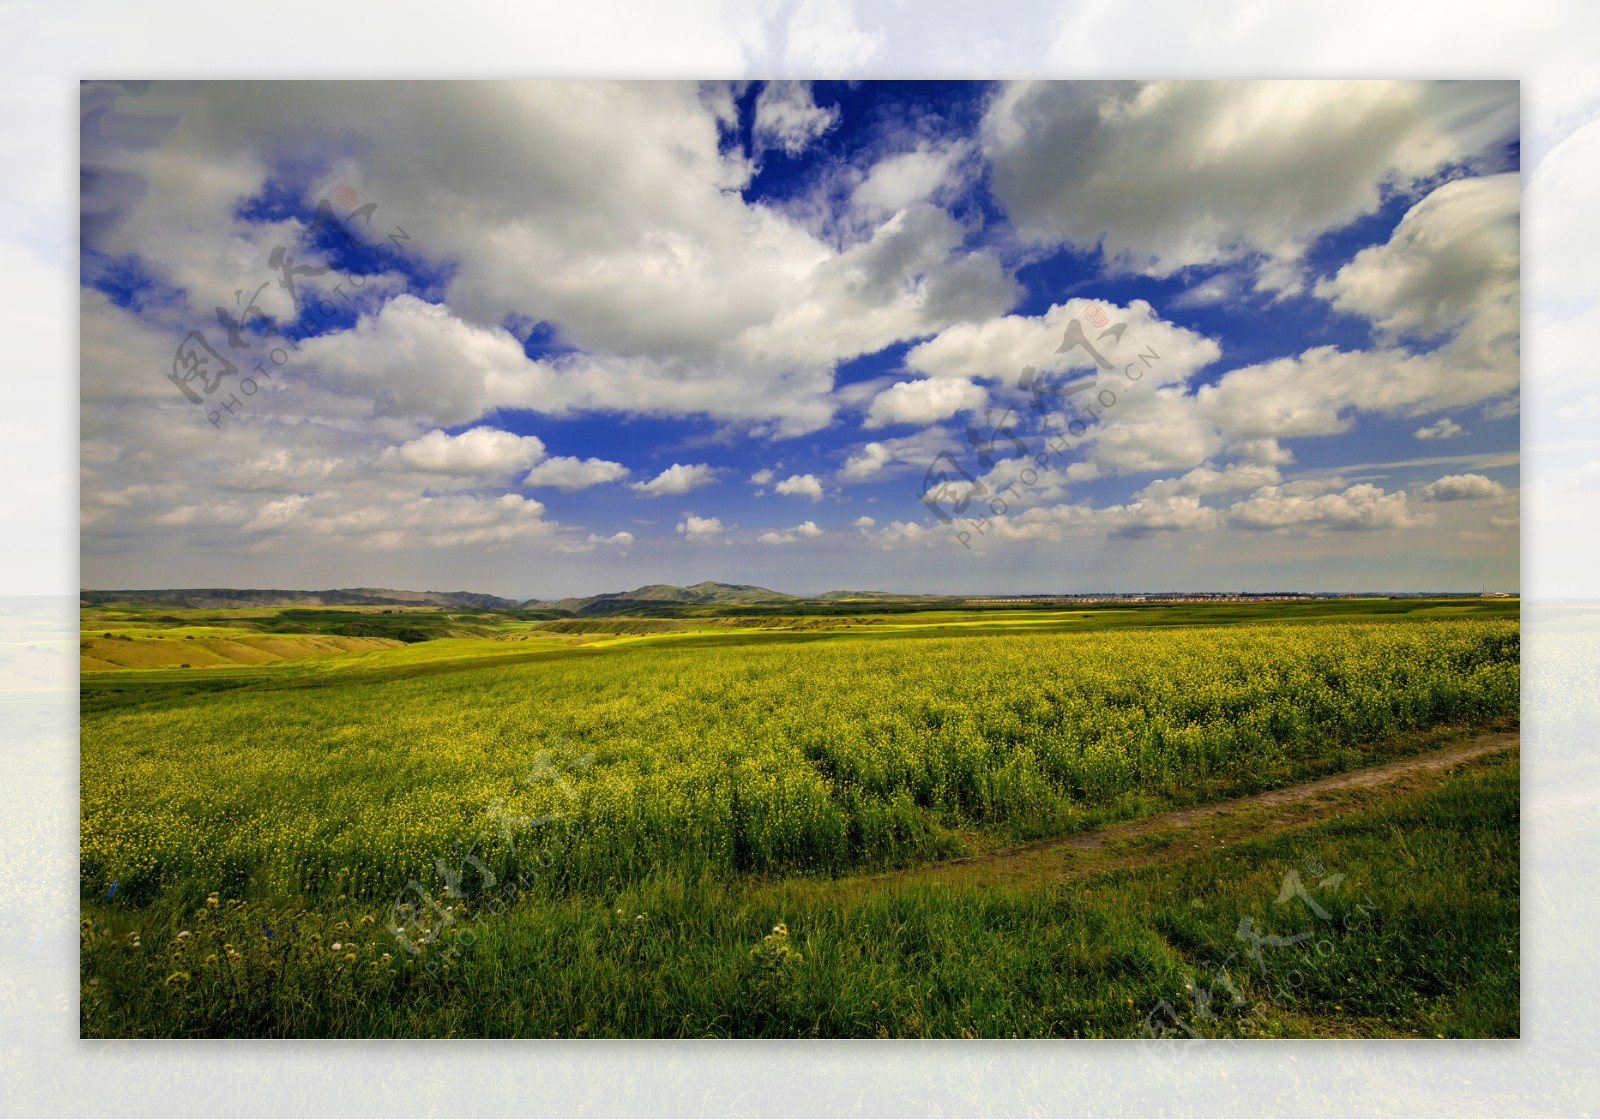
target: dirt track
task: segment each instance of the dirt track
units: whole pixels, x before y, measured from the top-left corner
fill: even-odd
[[[1065,837],[1050,839],[913,869],[846,880],[859,887],[886,886],[895,881],[952,879],[1000,883],[1045,877],[1070,878],[1122,868],[1142,866],[1219,848],[1272,831],[1301,826],[1326,819],[1351,806],[1350,792],[1371,789],[1408,779],[1426,777],[1486,755],[1520,748],[1519,730],[1485,732],[1424,754],[1248,796],[1178,810]]]

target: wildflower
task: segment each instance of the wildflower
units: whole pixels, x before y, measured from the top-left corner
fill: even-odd
[[[167,977],[165,982],[168,986],[186,982],[190,979],[190,973],[182,971],[175,971]]]
[[[355,953],[346,953],[344,959],[348,962],[352,962],[356,961],[357,957]]]
[[[177,935],[177,939],[181,941],[191,936],[190,931],[184,930]]]
[[[384,952],[381,959],[386,961],[391,959],[391,954],[387,952]]]
[[[336,952],[342,950],[342,944],[339,942],[335,942],[331,944],[331,949]]]

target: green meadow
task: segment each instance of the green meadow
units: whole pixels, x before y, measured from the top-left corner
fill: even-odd
[[[968,609],[884,602],[695,606],[598,616],[413,607],[188,609],[103,603],[83,608],[81,741],[82,1029],[85,1036],[1140,1036],[1508,1036],[1517,1034],[1517,764],[1514,750],[1360,791],[1326,814],[1155,863],[933,880],[920,871],[1009,849],[1426,754],[1518,718],[1519,636],[1516,600],[1367,600]]]

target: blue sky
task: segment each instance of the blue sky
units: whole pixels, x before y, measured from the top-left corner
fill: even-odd
[[[546,598],[712,578],[802,593],[844,588],[926,591],[1517,589],[1519,577],[1519,145],[1517,83],[266,83],[85,85],[82,281],[82,583],[87,587],[386,585]],[[174,361],[193,331],[210,347],[208,373]],[[1025,366],[1045,389],[1085,383],[1071,398],[1018,388]],[[1061,343],[1076,328],[1111,367]],[[230,342],[217,309],[243,325]]]

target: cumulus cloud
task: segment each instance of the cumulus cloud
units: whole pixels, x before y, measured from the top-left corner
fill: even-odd
[[[1452,419],[1446,417],[1440,419],[1434,423],[1420,428],[1413,432],[1414,438],[1421,440],[1450,439],[1469,433]]]
[[[1008,315],[953,325],[907,352],[906,365],[933,378],[986,378],[1014,386],[1025,367],[1043,374],[1072,371],[1099,372],[1101,358],[1119,370],[1136,354],[1156,354],[1160,361],[1151,369],[1150,385],[1182,382],[1222,356],[1216,341],[1161,319],[1147,301],[1133,300],[1124,308],[1097,300],[1077,298],[1053,306],[1039,316]],[[1105,316],[1106,327],[1095,327],[1089,313]],[[1059,387],[1059,377],[1049,384]]]
[[[676,531],[691,540],[711,538],[721,534],[724,527],[720,519],[716,517],[701,517],[688,512],[682,521],[677,524]]]
[[[632,472],[620,463],[596,458],[556,456],[536,465],[522,480],[522,486],[533,487],[551,486],[566,491],[578,490],[626,478]]]
[[[1426,517],[1409,512],[1405,491],[1389,493],[1374,485],[1362,483],[1350,486],[1342,492],[1315,493],[1315,485],[1268,486],[1229,508],[1227,518],[1229,524],[1238,528],[1263,531],[1295,529],[1362,530],[1402,529],[1426,523]]]
[[[1473,346],[1462,350],[1452,343],[1421,355],[1400,347],[1348,352],[1332,346],[1318,347],[1301,354],[1240,367],[1190,391],[1181,386],[1117,388],[1117,401],[1085,435],[1083,455],[1110,474],[1192,468],[1223,454],[1259,462],[1282,464],[1290,458],[1281,440],[1338,435],[1354,428],[1362,415],[1409,417],[1496,399],[1517,388],[1520,366],[1504,353],[1490,360]]]
[[[1366,317],[1389,336],[1410,335],[1429,340],[1476,320],[1488,319],[1494,331],[1515,332],[1518,316],[1520,245],[1520,181],[1516,173],[1453,180],[1439,187],[1409,210],[1386,243],[1362,250],[1330,279],[1318,283],[1315,294],[1332,302],[1337,309]]]
[[[520,436],[490,428],[472,428],[453,437],[438,429],[385,452],[380,463],[397,463],[414,470],[447,475],[480,477],[486,479],[500,478],[527,467],[545,456],[544,444],[535,436]]]
[[[857,71],[883,49],[885,38],[883,30],[867,31],[857,23],[855,8],[845,0],[800,0],[786,26],[784,71],[807,73],[828,77],[842,77]]]
[[[987,392],[968,380],[946,378],[898,382],[875,397],[868,409],[864,426],[870,429],[895,424],[912,424],[924,426],[953,416],[960,412],[979,409],[987,402]]]
[[[872,528],[876,523],[875,519],[869,516],[863,515],[855,519],[853,525],[858,528]]]
[[[904,545],[919,545],[925,547],[930,547],[944,536],[941,532],[916,522],[909,522],[896,519],[878,529],[863,529],[863,534],[880,548],[886,551],[890,551]]]
[[[797,155],[836,123],[839,116],[835,110],[816,106],[810,84],[802,81],[771,81],[766,84],[757,98],[753,131],[753,141],[758,152],[769,148],[781,150],[790,155]]]
[[[469,83],[450,85],[307,82],[236,88],[225,84],[185,87],[183,117],[151,161],[147,192],[101,247],[111,255],[138,258],[181,292],[196,293],[188,319],[210,318],[210,293],[232,291],[261,270],[274,244],[297,246],[304,260],[318,260],[299,219],[265,222],[242,216],[244,201],[281,188],[271,169],[304,160],[303,121],[315,117],[327,136],[371,137],[373,120],[384,120],[383,144],[365,144],[358,162],[330,149],[305,190],[312,200],[341,182],[383,183],[374,222],[405,226],[413,254],[440,265],[442,296],[366,299],[358,326],[306,342],[303,358],[327,386],[376,414],[443,428],[468,423],[495,408],[525,408],[561,414],[584,408],[774,423],[785,436],[816,430],[833,418],[832,371],[838,362],[936,331],[954,319],[1003,311],[1019,291],[991,250],[966,247],[967,229],[937,206],[913,201],[840,243],[818,235],[805,220],[739,195],[753,171],[745,154],[721,142],[728,104],[692,83]],[[774,138],[814,133],[822,114],[801,84],[766,90],[766,125]],[[514,318],[554,325],[566,356],[535,362],[503,324]],[[891,164],[866,196],[884,203],[912,196],[927,178]],[[264,311],[282,320],[292,310],[275,284],[260,294]],[[804,28],[829,25],[827,4],[798,21]]]
[[[849,480],[860,480],[874,477],[888,464],[892,456],[890,448],[884,443],[874,441],[867,443],[849,456],[844,466],[839,472],[842,479]]]
[[[289,549],[315,541],[321,546],[339,545],[381,551],[423,548],[495,547],[550,534],[555,527],[542,519],[543,504],[511,493],[492,498],[463,495],[442,496],[387,494],[381,504],[365,504],[335,490],[308,495],[292,495],[262,503],[253,517],[238,530],[245,535],[259,535],[258,546],[275,550]]]
[[[1257,490],[1280,482],[1280,474],[1276,466],[1250,463],[1225,465],[1220,471],[1207,466],[1198,467],[1178,478],[1153,481],[1140,490],[1135,497],[1151,500]]]
[[[778,494],[807,497],[814,501],[820,500],[823,495],[822,483],[813,474],[794,475],[777,483],[774,489]]]
[[[1477,158],[1517,132],[1516,83],[1450,83],[1293,81],[1219,82],[1018,82],[1003,87],[989,106],[982,127],[996,194],[1021,235],[1039,243],[1097,249],[1124,268],[1163,277],[1187,267],[1264,257],[1296,261],[1315,237],[1377,210],[1386,190],[1409,188],[1448,164]],[[1296,281],[1279,276],[1275,284],[1292,291]]]
[[[947,188],[963,181],[963,164],[971,155],[972,148],[964,141],[940,143],[922,142],[910,150],[894,153],[873,164],[853,190],[851,196],[852,209],[858,217],[874,220],[889,216],[913,203],[933,199]]]
[[[1418,493],[1420,499],[1426,501],[1447,501],[1468,500],[1500,497],[1508,492],[1504,486],[1480,474],[1466,473],[1467,474],[1445,476],[1422,487]]]
[[[90,290],[82,298],[84,555],[107,556],[157,540],[200,556],[335,546],[398,551],[462,547],[465,561],[480,549],[527,545],[529,553],[627,548],[632,534],[560,526],[506,483],[574,489],[629,480],[639,495],[686,494],[717,477],[709,464],[674,464],[651,479],[605,459],[548,455],[542,440],[497,429],[517,412],[711,418],[716,445],[826,431],[840,412],[860,416],[869,437],[904,422],[906,435],[846,445],[834,426],[807,453],[839,470],[787,477],[779,491],[817,500],[826,486],[903,481],[901,516],[911,516],[923,471],[946,448],[973,463],[962,412],[1016,407],[1031,424],[1017,374],[1031,364],[1053,384],[1088,375],[1118,398],[1008,518],[996,519],[996,537],[1079,533],[1131,537],[1278,527],[1287,533],[1419,523],[1514,513],[1515,489],[1495,503],[1449,505],[1448,478],[1406,494],[1284,482],[1292,441],[1338,437],[1373,415],[1409,420],[1516,414],[1515,197],[1511,176],[1438,183],[1497,142],[1505,83],[1450,86],[1380,83],[1344,104],[1329,147],[1302,176],[1291,167],[1337,99],[1313,89],[1274,125],[1263,93],[1142,87],[1092,93],[1085,166],[1054,187],[1039,172],[1061,153],[1017,146],[1060,138],[1047,110],[1059,92],[998,89],[978,139],[930,125],[883,136],[805,198],[760,201],[745,192],[760,156],[729,140],[737,109],[726,86],[542,83],[420,88],[311,83],[251,90],[195,86],[189,109],[150,161],[147,189],[115,223],[89,221],[108,254],[146,263],[156,292],[136,315]],[[214,432],[159,375],[183,331],[204,324],[280,242],[321,264],[299,218],[260,220],[250,198],[318,197],[349,181],[379,205],[373,227],[405,224],[419,280],[373,275],[351,309],[354,325],[303,342],[238,427]],[[1181,276],[1182,303],[1255,300],[1248,289],[1294,290],[1305,244],[1398,190],[1418,199],[1393,234],[1317,288],[1330,307],[1371,320],[1380,340],[1366,352],[1323,347],[1213,373],[1227,345],[1162,318],[1149,304],[1067,299],[1036,315],[1009,315],[1022,291],[1009,271],[1050,245],[1100,246],[1123,267]],[[791,86],[767,94],[770,138],[822,163],[832,112]],[[887,504],[840,539],[933,548],[949,544],[929,523],[891,522]],[[985,153],[997,157],[994,182],[1025,243],[965,205]],[[278,178],[305,151],[306,119],[355,148],[315,150],[306,183]],[[756,540],[706,512],[678,522],[681,538]],[[1131,473],[1119,504],[1046,506],[1093,478],[1098,501]],[[1115,366],[1103,372],[1084,347],[1057,352],[1075,317]],[[833,384],[841,361],[888,352],[863,380]],[[1385,157],[1340,167],[1368,125]],[[1129,353],[1160,354],[1136,384],[1121,372]],[[1095,305],[1125,332],[1102,340],[1085,317]],[[746,463],[751,486],[769,486],[789,472]],[[281,321],[293,309],[274,285],[261,304]],[[1028,440],[1066,423],[1055,400]],[[1437,419],[1416,436],[1449,439],[1461,425]],[[1000,460],[984,482],[1006,482],[1020,460]],[[1436,461],[1427,475],[1500,464]],[[1330,439],[1317,462],[1359,457]],[[806,523],[772,531],[785,543],[807,537]],[[803,4],[815,29],[833,9]],[[1164,173],[1197,155],[1193,177]],[[1570,238],[1573,275],[1587,248]],[[1051,298],[1031,284],[1030,310]],[[384,143],[369,143],[381,112]]]
[[[630,484],[631,488],[654,497],[658,496],[682,494],[715,481],[718,471],[707,464],[694,464],[688,465],[675,463],[650,480]]]
[[[955,445],[966,446],[961,435],[955,435],[936,425],[905,436],[867,442],[847,453],[845,462],[835,477],[844,483],[862,483],[910,471],[923,471],[939,453]]]
[[[814,538],[822,535],[823,531],[812,520],[807,520],[791,529],[782,531],[769,531],[762,534],[758,537],[758,542],[766,544],[789,544],[803,538]]]

